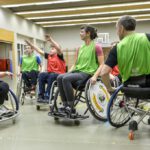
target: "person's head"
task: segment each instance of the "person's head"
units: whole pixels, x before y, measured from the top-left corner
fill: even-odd
[[[54,45],[53,44],[49,45],[51,46],[51,49],[49,53],[51,55],[53,55],[57,53],[57,51]]]
[[[80,36],[82,40],[90,39],[93,40],[97,37],[97,30],[93,27],[89,25],[83,25],[85,26],[81,26],[80,31]]]
[[[117,35],[119,36],[120,40],[122,40],[125,36],[127,33],[128,32],[133,32],[135,30],[136,26],[136,21],[133,17],[126,15],[127,16],[122,16],[118,21],[116,24]]]
[[[33,50],[31,46],[29,45],[25,45],[25,52],[27,55],[31,55],[33,52]]]

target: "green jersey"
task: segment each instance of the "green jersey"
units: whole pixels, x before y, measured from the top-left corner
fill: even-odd
[[[150,42],[147,37],[146,34],[133,33],[123,38],[123,40],[118,44],[117,45],[117,58],[119,70],[122,77],[122,81],[124,82],[129,79],[129,77],[133,76],[146,75],[150,74]]]
[[[92,42],[88,45],[85,44],[81,46],[78,52],[78,56],[77,61],[75,65],[75,71],[83,72],[88,74],[93,75],[95,73],[99,66],[97,61],[96,50],[94,41],[90,41]]]

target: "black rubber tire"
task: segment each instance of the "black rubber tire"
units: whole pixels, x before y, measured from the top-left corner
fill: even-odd
[[[37,104],[36,108],[39,112],[40,109],[40,106],[38,105]]]
[[[121,91],[122,85],[118,87],[118,88],[111,97],[109,102],[108,105],[107,112],[107,116],[109,123],[113,126],[117,128],[124,126],[131,118],[134,114],[136,112],[132,112],[131,115],[130,113],[131,117],[128,115],[125,119],[118,122],[115,122],[114,118],[111,117],[113,117],[111,112],[112,112],[114,108],[115,110],[116,105],[117,106],[115,102],[117,100],[117,96],[120,91]],[[134,105],[135,109],[138,105],[139,101],[138,99],[134,99],[135,103],[135,107]],[[126,99],[126,98],[123,94],[123,98],[122,102],[125,101],[124,98]],[[120,104],[121,103],[119,103],[118,107],[121,107]],[[128,110],[124,109],[125,110],[124,113],[125,112]],[[121,114],[119,118],[120,120],[121,116]],[[117,111],[120,109],[116,109]],[[117,117],[116,115],[113,116]],[[130,99],[129,101],[131,102]],[[123,114],[123,110],[122,113]],[[118,112],[117,114],[119,114]]]

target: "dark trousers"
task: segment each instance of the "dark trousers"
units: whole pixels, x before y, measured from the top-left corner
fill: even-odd
[[[39,95],[44,96],[45,95],[49,96],[50,94],[51,87],[54,80],[55,81],[57,78],[58,74],[54,73],[43,72],[39,74]],[[45,89],[46,83],[47,85],[46,91]]]
[[[75,72],[71,73],[68,73],[62,74],[57,77],[58,86],[60,93],[60,95],[64,105],[67,106],[68,104],[71,108],[73,106],[74,100],[73,86],[78,82],[79,84],[86,80],[87,81],[90,77],[90,75],[85,73],[79,72]]]
[[[9,85],[6,83],[2,81],[0,81],[0,104],[1,106],[4,102],[4,101],[7,97],[7,96],[9,89]]]
[[[38,72],[38,71],[33,70],[30,72],[22,72],[22,78],[27,86],[28,87],[35,86],[37,84]]]

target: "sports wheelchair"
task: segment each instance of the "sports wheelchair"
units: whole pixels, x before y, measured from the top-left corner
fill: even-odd
[[[16,121],[16,117],[18,116],[19,112],[19,105],[18,100],[16,96],[11,89],[9,89],[8,96],[8,97],[0,107],[0,111],[5,110],[6,112],[7,113],[2,113],[0,116],[0,122],[7,121],[7,120],[11,120],[13,121],[13,125]]]
[[[20,102],[23,106],[24,104],[24,103],[26,96],[29,96],[30,98],[31,99],[35,97],[35,96],[36,95],[31,93],[31,89],[28,88],[25,82],[22,78],[23,77],[18,77],[17,86],[17,90],[16,94],[19,101],[19,104]],[[35,90],[36,92],[36,87]]]
[[[59,120],[59,118],[64,118],[70,120],[74,120],[77,125],[80,119],[81,120],[89,118],[89,115],[87,115],[88,110],[89,110],[93,117],[98,120],[101,121],[107,121],[107,105],[110,98],[110,96],[104,84],[102,83],[101,79],[98,79],[96,83],[97,84],[91,85],[89,79],[88,81],[78,84],[74,87],[75,91],[75,95],[74,108],[79,112],[72,116],[72,115],[68,113],[64,114],[66,115],[59,113],[59,108],[63,107],[62,106],[62,103],[59,95],[59,91],[57,87],[57,81],[53,82],[52,88],[51,88],[49,104],[50,106],[50,113],[49,111],[48,115],[54,117],[55,120]],[[77,114],[80,113],[81,115]],[[80,106],[79,104],[80,102]]]
[[[129,131],[128,138],[131,140],[135,139],[134,138],[134,131],[137,130],[138,130],[138,125],[141,121],[142,123],[150,125],[150,88],[142,88],[135,85],[126,86],[124,85],[120,85],[117,89],[112,95],[108,104],[107,112],[107,116],[109,123],[113,126],[117,128],[124,126],[129,120],[131,120],[129,123],[129,127],[130,133]]]

